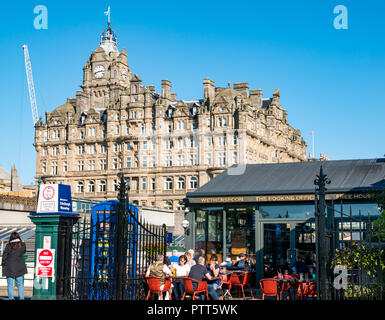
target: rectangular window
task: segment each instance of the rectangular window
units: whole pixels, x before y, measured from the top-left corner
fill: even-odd
[[[143,168],[147,168],[147,156],[143,156],[142,162],[142,166]]]
[[[95,170],[95,160],[89,160],[88,170]]]
[[[68,166],[67,161],[63,161],[63,172],[67,172],[68,170]]]
[[[190,140],[190,147],[192,148],[196,148],[197,144],[196,145],[196,140],[193,136]]]
[[[79,147],[78,145],[78,155],[80,155],[84,153],[84,145],[80,145]]]
[[[226,144],[226,137],[224,136],[219,136],[217,142],[218,140],[218,146],[225,146]]]
[[[106,159],[102,159],[101,161],[100,159],[100,170],[107,170],[107,161]]]
[[[127,157],[126,160],[126,166],[127,168],[131,168],[131,157]]]
[[[142,180],[142,190],[146,190],[147,178],[143,177]]]
[[[80,161],[78,161],[78,171],[84,171],[84,161],[82,160]]]
[[[238,163],[238,159],[237,152],[233,152],[233,164],[234,164]]]
[[[51,174],[53,175],[57,175],[58,171],[58,169],[57,162],[55,161],[51,163]]]
[[[172,156],[166,156],[165,159],[165,166],[167,167],[171,167],[172,165]]]
[[[184,166],[184,155],[178,155],[177,158],[177,166]]]
[[[207,153],[206,156],[206,163],[207,165],[211,165],[212,163],[212,153]]]
[[[113,160],[113,169],[118,169],[118,160],[119,159],[115,158]]]
[[[150,185],[151,190],[155,190],[156,186],[155,185],[155,178],[151,178],[151,187]]]
[[[143,150],[147,150],[147,141],[143,141]]]
[[[151,158],[151,167],[153,167],[153,169],[156,165],[156,158],[157,157],[153,156]]]
[[[94,145],[89,145],[89,154],[94,154],[96,151],[96,146]]]
[[[218,166],[225,166],[226,164],[226,153],[219,153],[218,156]]]
[[[197,155],[198,154],[191,154],[190,157],[190,165],[194,165],[193,166],[198,164]]]

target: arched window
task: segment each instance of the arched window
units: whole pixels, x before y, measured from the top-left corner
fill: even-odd
[[[82,181],[78,181],[77,183],[76,190],[78,193],[83,193],[84,191],[84,183]]]
[[[173,189],[172,182],[172,178],[166,178],[164,188],[166,190],[171,190]]]
[[[183,177],[179,177],[177,181],[177,188],[178,190],[182,190],[185,189],[185,179]]]
[[[105,192],[106,190],[106,182],[105,180],[101,180],[99,184],[99,192]]]
[[[198,178],[196,177],[191,177],[190,182],[190,189],[194,189],[198,188]]]
[[[88,184],[88,189],[87,187],[88,192],[95,192],[95,185],[94,181],[89,181]]]

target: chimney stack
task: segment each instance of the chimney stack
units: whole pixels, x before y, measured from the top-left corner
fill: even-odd
[[[256,89],[258,90],[251,90],[250,93],[250,98],[252,105],[261,108],[262,106],[262,90],[260,89]]]
[[[208,78],[205,78],[203,82],[204,90],[204,98],[210,98],[210,99],[214,98],[215,94],[215,82]]]
[[[234,90],[240,92],[244,98],[248,98],[248,83],[234,83]]]
[[[165,79],[161,81],[162,90],[161,95],[162,98],[170,99],[171,97],[171,82],[168,80]]]

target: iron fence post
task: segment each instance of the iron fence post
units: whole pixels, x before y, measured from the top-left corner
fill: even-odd
[[[322,164],[321,166],[319,174],[314,182],[316,186],[315,197],[316,195],[315,221],[316,219],[316,247],[317,251],[316,255],[317,289],[317,296],[319,300],[327,300],[329,297],[327,287],[327,278],[328,272],[327,268],[328,262],[327,251],[326,220],[325,207],[326,209],[325,194],[326,190],[325,184],[331,182],[323,172]]]
[[[119,201],[116,212],[115,246],[114,259],[115,272],[114,291],[114,300],[122,300],[123,296],[124,283],[125,275],[125,249],[124,225],[125,203],[126,186],[123,174],[120,178],[119,193]]]
[[[162,225],[163,241],[163,249],[164,259],[166,258],[167,246],[167,235],[166,224],[164,224]]]

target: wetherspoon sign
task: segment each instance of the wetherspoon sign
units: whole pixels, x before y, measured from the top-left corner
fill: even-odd
[[[190,197],[189,200],[190,203],[217,203],[258,202],[273,202],[296,201],[314,201],[316,195],[312,194],[280,194],[276,195],[270,195],[248,196],[234,196],[212,197],[198,198]],[[348,199],[357,200],[372,199],[376,196],[372,193],[337,193],[333,194],[326,194],[326,200]]]

